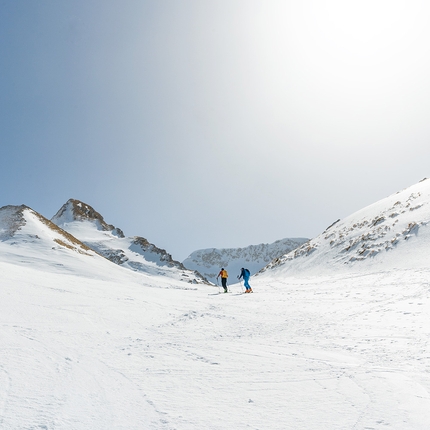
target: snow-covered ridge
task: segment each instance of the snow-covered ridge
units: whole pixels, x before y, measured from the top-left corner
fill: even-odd
[[[76,199],[69,199],[54,216],[51,221],[57,225],[63,225],[71,222],[85,220],[92,221],[98,230],[111,232],[113,234],[119,237],[124,237],[124,233],[113,225],[107,224],[101,214],[96,211],[90,206]]]
[[[151,243],[145,238],[138,236],[126,237],[121,229],[105,222],[104,218],[91,206],[76,199],[69,199],[60,209],[52,219],[54,223],[77,238],[89,247],[112,262],[134,271],[143,272],[156,275],[162,275],[192,283],[207,283],[203,276],[196,272],[185,268],[183,264],[173,259],[171,254]]]
[[[274,259],[294,249],[308,241],[306,238],[285,238],[270,244],[251,245],[243,248],[229,248],[219,249],[213,248],[198,250],[193,253],[183,261],[184,266],[190,269],[197,270],[212,282],[216,282],[216,278],[221,268],[225,268],[229,273],[229,278],[230,282],[235,282],[237,276],[240,272],[241,267],[245,267],[249,269],[253,275]]]
[[[272,261],[263,271],[277,268],[294,273],[308,273],[355,268],[359,270],[363,267],[387,265],[391,267],[410,267],[427,266],[430,253],[430,230],[428,226],[430,219],[430,180],[424,180],[419,183],[369,206],[343,219],[336,222],[315,238],[293,251]]]
[[[0,240],[14,244],[18,244],[17,239],[22,243],[29,243],[41,241],[53,242],[57,245],[67,248],[86,255],[94,255],[90,248],[62,229],[35,211],[24,205],[19,206],[7,206],[0,208]]]

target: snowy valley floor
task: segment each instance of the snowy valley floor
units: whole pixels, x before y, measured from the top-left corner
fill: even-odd
[[[218,288],[183,284],[177,281],[145,278],[132,274],[119,279],[116,270],[111,281],[51,271],[44,272],[23,266],[0,263],[2,275],[0,293],[0,429],[19,429],[261,429],[324,430],[349,429],[430,429],[430,354],[428,341],[430,333],[430,270],[395,271],[366,275],[294,279],[251,278],[255,294],[239,295],[240,285],[231,286],[232,294],[213,295]]]

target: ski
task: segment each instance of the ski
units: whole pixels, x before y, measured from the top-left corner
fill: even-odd
[[[231,291],[224,292],[223,290],[223,292],[209,293],[207,294],[212,296],[216,295],[220,295],[228,293],[232,294],[234,296],[242,295],[247,293],[245,291],[236,293],[234,293]],[[253,292],[249,293],[247,294],[252,294],[254,292],[252,291]]]
[[[208,295],[220,295],[229,293],[233,293],[230,291],[224,292],[224,291],[222,292],[212,293],[208,293]]]

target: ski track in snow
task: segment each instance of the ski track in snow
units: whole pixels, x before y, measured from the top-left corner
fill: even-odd
[[[0,263],[0,268],[5,275],[0,292],[1,357],[0,362],[0,428],[5,429],[176,429],[304,429],[308,430],[367,429],[430,429],[430,355],[428,342],[430,331],[430,269],[402,270],[363,275],[354,274],[332,277],[284,278],[260,277],[250,280],[256,294],[237,295],[241,287],[232,285],[232,294],[209,295],[216,288],[201,285],[188,291],[169,281],[154,282],[153,287],[130,280],[125,284],[115,279],[108,281],[37,271]]]

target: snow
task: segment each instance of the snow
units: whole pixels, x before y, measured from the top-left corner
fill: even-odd
[[[183,290],[184,282],[161,279],[140,279],[140,275],[116,267],[109,273],[111,280],[100,280],[72,274],[53,273],[0,262],[3,278],[0,293],[1,312],[0,427],[6,429],[30,428],[63,429],[195,429],[199,428],[272,429],[299,428],[310,429],[364,429],[369,428],[428,429],[430,425],[430,369],[428,339],[430,333],[429,270],[410,270],[335,278],[281,279],[266,277],[265,281],[253,279],[254,295],[235,295],[241,288],[236,284],[232,294],[208,295],[217,288],[200,285]]]
[[[420,208],[399,213],[397,223],[372,242],[359,242],[358,247],[368,243],[377,249],[399,233],[412,219],[419,227],[418,231],[389,250],[380,251],[373,257],[352,261],[358,248],[345,252],[345,234],[357,221],[373,219],[398,200],[404,203],[412,190],[405,190],[390,201],[380,202],[340,222],[311,242],[319,245],[314,253],[281,259],[269,269],[249,280],[255,293],[242,295],[240,284],[230,286],[232,293],[215,295],[219,288],[202,284],[188,284],[171,277],[132,271],[108,261],[95,253],[80,252],[79,243],[67,248],[55,241],[62,234],[53,230],[29,209],[22,212],[26,222],[0,240],[0,346],[0,429],[25,429],[248,429],[362,430],[366,429],[427,430],[430,426],[430,267],[427,228],[428,186],[425,181],[414,188]],[[0,229],[4,229],[16,212],[0,210]],[[326,271],[320,274],[305,268],[309,258]],[[334,243],[324,239],[328,232],[336,234]],[[378,226],[368,223],[367,232],[373,234]],[[295,260],[300,267],[295,273],[291,265]]]
[[[52,219],[52,222],[78,239],[93,250],[119,265],[130,270],[142,272],[149,274],[161,275],[191,283],[199,283],[206,282],[200,275],[191,270],[187,270],[182,264],[172,259],[170,254],[150,243],[143,238],[135,236],[131,237],[124,237],[122,231],[106,223],[101,215],[90,206],[76,200],[70,199],[58,212]],[[75,207],[79,208],[80,213],[74,214]]]
[[[237,276],[240,275],[242,267],[247,268],[253,275],[262,269],[275,258],[283,255],[295,249],[309,240],[304,238],[285,238],[270,244],[251,245],[243,248],[227,248],[217,249],[215,248],[203,249],[195,251],[183,261],[184,266],[192,270],[196,270],[213,283],[217,282],[216,278],[219,273],[221,268],[225,268],[228,272],[229,276],[228,282],[231,284],[237,283]]]
[[[424,180],[419,183],[369,206],[337,222],[323,233],[294,251],[269,264],[270,269],[277,268],[279,274],[288,275],[332,273],[355,271],[372,271],[384,269],[384,267],[403,268],[413,268],[427,267],[429,263],[430,237],[430,180]]]

